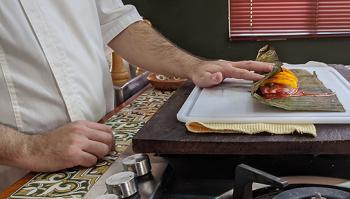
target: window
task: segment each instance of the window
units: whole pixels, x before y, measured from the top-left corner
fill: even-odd
[[[284,38],[309,37],[350,36],[350,0],[265,0],[229,0],[229,34],[231,40],[240,39],[258,40]]]

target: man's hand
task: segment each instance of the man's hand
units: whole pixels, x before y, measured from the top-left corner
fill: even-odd
[[[98,159],[103,157],[110,152],[114,145],[114,139],[111,127],[106,125],[87,121],[77,121],[66,125],[46,134],[28,136],[26,147],[26,149],[17,161],[17,166],[34,171],[38,171],[42,172],[49,171],[55,171],[76,166],[82,166],[87,167],[95,165]]]
[[[221,60],[218,61],[203,61],[196,64],[191,67],[189,74],[190,77],[195,84],[200,87],[209,87],[214,86],[221,83],[225,78],[233,78],[249,80],[256,81],[262,78],[263,76],[257,73],[264,73],[272,71],[273,65],[269,63],[250,61],[243,61],[233,62]]]

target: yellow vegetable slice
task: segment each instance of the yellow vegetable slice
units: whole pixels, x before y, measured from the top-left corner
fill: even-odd
[[[285,68],[282,68],[282,71],[277,73],[273,76],[265,81],[263,84],[263,86],[267,84],[271,84],[272,83],[276,84],[280,84],[288,86],[292,88],[298,88],[298,79],[293,72]]]

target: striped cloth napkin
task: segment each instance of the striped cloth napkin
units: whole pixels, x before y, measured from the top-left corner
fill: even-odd
[[[316,127],[312,124],[286,124],[254,123],[249,124],[243,123],[239,124],[223,123],[204,123],[196,121],[191,121],[186,123],[186,127],[188,131],[195,133],[237,133],[252,134],[256,134],[266,132],[279,135],[286,134],[298,133],[303,134],[308,134],[316,137]]]

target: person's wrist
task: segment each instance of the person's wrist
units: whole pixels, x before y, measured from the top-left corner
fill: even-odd
[[[14,152],[13,157],[11,161],[15,164],[14,166],[22,168],[31,170],[31,167],[35,164],[35,160],[34,156],[40,152],[34,152],[35,150],[35,146],[39,144],[40,146],[39,140],[44,135],[33,135],[23,134],[20,139],[18,143],[19,146],[17,148]]]
[[[187,79],[193,80],[193,78],[198,70],[198,66],[199,68],[203,63],[205,61],[198,58],[193,58],[187,66],[186,68],[185,66],[185,71],[186,75],[185,73]]]

